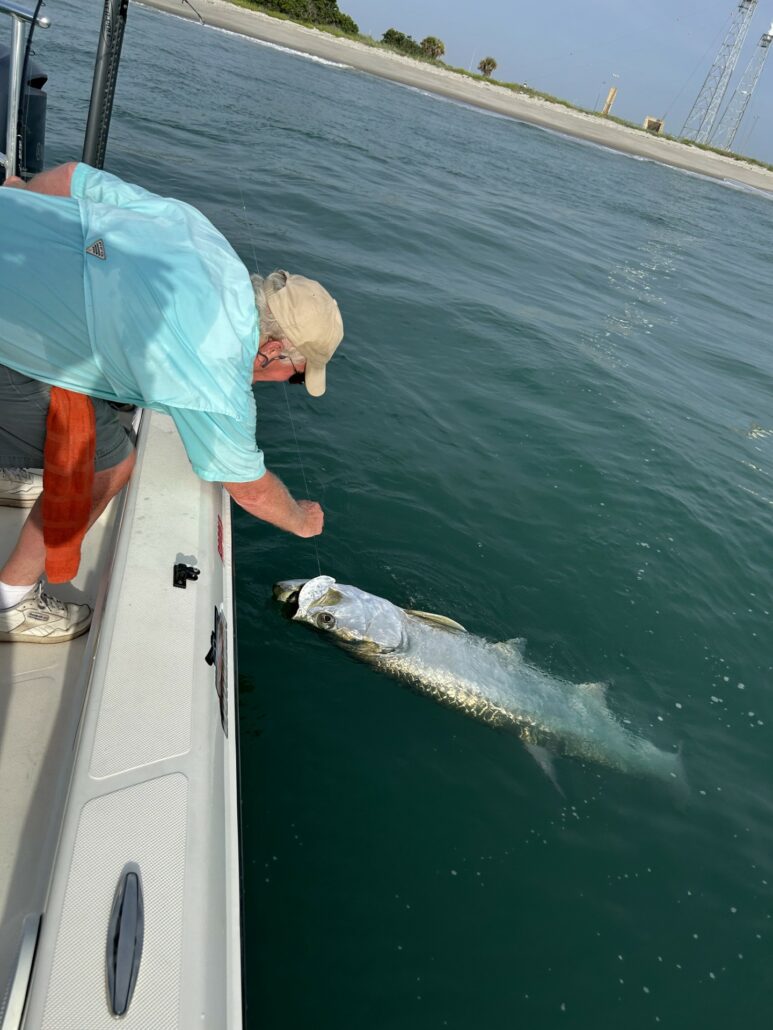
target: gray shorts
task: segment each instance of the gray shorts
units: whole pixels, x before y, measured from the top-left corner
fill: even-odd
[[[47,416],[51,387],[0,364],[0,467],[42,468]],[[105,400],[93,399],[96,423],[96,446],[95,471],[103,471],[117,465],[130,455],[133,446],[114,409]]]

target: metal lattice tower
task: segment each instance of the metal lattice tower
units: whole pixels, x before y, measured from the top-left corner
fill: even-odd
[[[770,30],[762,35],[760,42],[720,121],[711,139],[712,144],[722,149],[730,150],[759,80],[763,70],[773,37],[773,24]]]
[[[737,62],[757,5],[757,0],[740,0],[736,13],[700,92],[682,129],[682,137],[706,144],[711,136],[721,104]]]

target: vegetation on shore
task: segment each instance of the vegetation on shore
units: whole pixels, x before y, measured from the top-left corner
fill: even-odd
[[[656,135],[636,123],[611,115],[603,116],[601,112],[580,107],[564,99],[534,89],[524,84],[501,81],[490,77],[497,64],[493,57],[485,57],[479,64],[477,73],[447,64],[439,58],[446,52],[442,40],[430,35],[420,42],[394,28],[387,29],[380,41],[360,33],[354,20],[338,9],[337,0],[228,0],[236,5],[282,19],[289,20],[375,48],[394,52],[480,82],[498,86],[520,94],[621,125],[652,137],[668,140],[750,164],[772,172],[773,166],[758,159],[665,133]]]
[[[238,5],[263,11],[268,14],[280,14],[290,20],[317,27],[329,27],[340,30],[353,38],[359,38],[359,27],[350,16],[340,11],[336,0],[261,0],[260,3],[245,2]]]
[[[407,56],[418,58],[428,58],[432,60],[437,60],[446,52],[443,42],[435,36],[428,36],[419,43],[411,37],[391,27],[383,35],[381,42],[387,47]]]

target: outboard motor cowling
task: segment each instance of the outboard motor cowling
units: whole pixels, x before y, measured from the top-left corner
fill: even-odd
[[[20,177],[26,179],[43,170],[44,160],[46,111],[47,96],[43,89],[47,81],[47,75],[36,62],[30,59],[27,66],[22,103],[22,146],[18,164]],[[10,49],[6,46],[0,46],[0,130],[4,131],[7,119],[9,65],[10,61]],[[5,168],[0,164],[0,184],[5,180]],[[4,149],[5,140],[0,142],[0,152]]]

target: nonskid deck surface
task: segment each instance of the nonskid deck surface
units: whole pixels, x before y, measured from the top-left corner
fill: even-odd
[[[0,643],[0,876],[0,1013],[3,992],[15,960],[24,915],[43,910],[66,790],[71,772],[75,742],[86,684],[84,660],[91,645],[89,633],[75,640],[54,645]],[[114,528],[114,501],[87,536],[80,570],[75,582],[49,590],[61,600],[95,603]],[[0,507],[0,557],[10,553],[28,511],[23,509]]]
[[[241,1030],[240,908],[236,745],[229,500],[219,485],[201,481],[193,474],[171,418],[147,412],[139,435],[137,466],[126,493],[89,536],[81,572],[74,585],[50,591],[63,598],[97,603],[90,635],[60,646],[0,645],[0,1023],[18,999],[12,1030],[61,1030],[62,1026],[107,1030],[115,1025],[105,986],[110,917],[117,886],[129,865],[138,867],[144,901],[144,941],[134,995],[121,1023],[125,1030],[173,1030],[197,1026]],[[9,550],[26,513],[17,509],[0,509],[0,554]],[[197,567],[200,574],[178,590],[173,573],[178,562]],[[18,954],[28,955],[42,914],[31,973]],[[11,1002],[3,1001],[9,976],[12,980]]]

